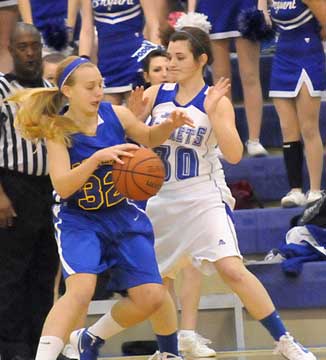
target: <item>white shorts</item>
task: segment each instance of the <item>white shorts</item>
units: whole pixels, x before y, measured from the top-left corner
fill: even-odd
[[[153,225],[155,237],[155,250],[160,272],[163,277],[175,278],[179,270],[191,263],[203,273],[209,276],[216,271],[213,263],[225,257],[236,256],[242,258],[239,248],[232,218],[232,210],[234,203],[231,193],[224,181],[220,184],[215,180],[186,186],[186,181],[180,181],[181,188],[177,190],[168,190],[163,187],[159,193],[148,201],[146,211]]]

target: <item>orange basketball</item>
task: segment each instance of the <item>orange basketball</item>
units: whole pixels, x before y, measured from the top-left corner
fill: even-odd
[[[135,157],[120,157],[124,164],[114,163],[112,173],[112,178],[116,188],[120,193],[130,199],[137,200],[146,200],[157,193],[161,187],[164,181],[165,173],[164,165],[160,159],[152,150],[145,148],[140,148],[132,152]]]

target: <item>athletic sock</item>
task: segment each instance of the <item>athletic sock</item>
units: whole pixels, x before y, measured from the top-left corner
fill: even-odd
[[[123,331],[125,328],[121,327],[112,317],[111,313],[109,312],[103,316],[94,324],[88,328],[88,331],[92,334],[104,340],[105,340]]]
[[[167,352],[178,356],[178,347],[177,332],[175,332],[169,335],[160,335],[156,334],[159,350],[162,353]]]
[[[287,331],[277,311],[276,310],[268,316],[264,318],[260,321],[264,327],[268,330],[272,337],[277,341],[279,341],[280,337],[286,334]]]
[[[54,336],[42,336],[40,339],[35,360],[45,360],[43,359],[52,360],[56,360],[58,356],[61,352],[64,347],[64,343],[62,339],[58,337]]]

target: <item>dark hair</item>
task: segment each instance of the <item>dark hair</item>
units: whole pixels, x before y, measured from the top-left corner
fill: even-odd
[[[143,71],[145,72],[149,72],[150,63],[153,58],[160,57],[164,57],[168,58],[168,54],[167,54],[166,50],[162,49],[156,49],[152,51],[144,58],[143,63]]]
[[[174,42],[180,40],[188,40],[190,45],[191,52],[192,52],[195,59],[197,60],[201,54],[206,54],[208,57],[207,65],[211,65],[214,59],[213,56],[210,39],[208,34],[202,30],[196,27],[188,26],[176,31],[173,27],[169,26],[160,29],[160,38],[163,46],[168,47],[169,42]]]
[[[48,54],[43,57],[43,62],[47,62],[52,64],[56,64],[59,63],[65,59],[65,57],[62,53],[58,52],[55,52]]]

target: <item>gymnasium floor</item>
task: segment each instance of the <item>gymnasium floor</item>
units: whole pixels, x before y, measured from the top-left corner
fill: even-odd
[[[204,358],[207,359],[230,360],[284,360],[283,356],[277,355],[273,355],[271,350],[256,350],[255,351],[233,352],[221,352],[217,354],[216,358]],[[134,357],[119,357],[101,358],[101,360],[148,360],[149,356],[138,356]],[[313,351],[317,358],[317,360],[326,360],[326,348],[310,348],[311,351]],[[192,360],[191,358],[187,358],[184,360]],[[196,360],[200,360],[197,357]]]

